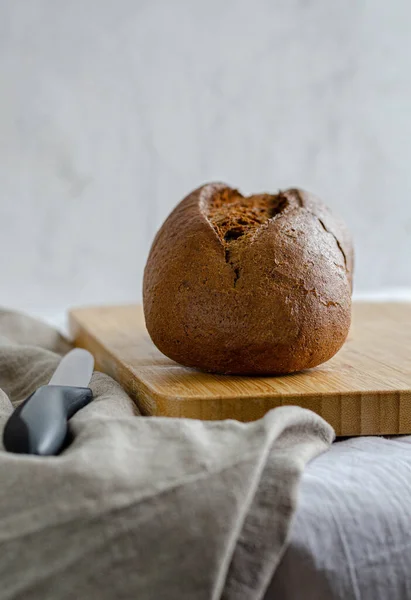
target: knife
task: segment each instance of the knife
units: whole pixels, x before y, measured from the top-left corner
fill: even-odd
[[[79,410],[92,401],[93,395],[89,386],[94,366],[93,356],[87,351],[82,349],[73,349],[62,358],[48,385],[40,387],[16,408],[6,423],[3,434],[3,443],[6,450],[10,452],[45,456],[58,454],[64,445],[68,432],[68,420]]]

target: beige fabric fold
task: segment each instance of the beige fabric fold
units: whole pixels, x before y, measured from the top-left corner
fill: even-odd
[[[121,387],[106,375],[95,373],[91,384],[96,400],[71,419],[74,441],[60,456],[44,458],[0,452],[0,599],[51,600],[83,599],[258,600],[262,598],[285,548],[291,521],[297,505],[299,479],[307,461],[327,449],[335,435],[329,425],[314,413],[295,407],[284,407],[271,411],[261,420],[247,424],[231,421],[218,422],[142,417]],[[69,344],[52,329],[24,316],[3,312],[0,316],[0,429],[14,407],[37,387],[47,382]]]

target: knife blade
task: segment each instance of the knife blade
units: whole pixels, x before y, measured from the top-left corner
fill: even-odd
[[[16,408],[6,423],[3,434],[3,444],[7,451],[17,453],[34,454],[43,456],[59,454],[68,435],[68,420],[79,410],[89,403],[94,398],[89,386],[94,366],[93,356],[87,351],[82,349],[73,349],[63,357],[48,384],[39,388]]]

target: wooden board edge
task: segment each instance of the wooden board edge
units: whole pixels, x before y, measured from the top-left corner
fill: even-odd
[[[158,406],[157,415],[178,418],[191,418],[203,420],[216,420],[233,419],[244,422],[248,422],[261,418],[270,410],[283,406],[298,406],[314,412],[320,416],[332,426],[337,437],[349,437],[369,435],[403,435],[411,433],[411,391],[397,392],[388,392],[366,393],[358,392],[347,395],[339,394],[331,394],[320,397],[314,394],[297,399],[286,397],[265,397],[253,398],[251,410],[247,410],[248,398],[218,399],[183,399],[162,397],[158,399]]]

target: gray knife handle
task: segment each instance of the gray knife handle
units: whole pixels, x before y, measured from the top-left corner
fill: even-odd
[[[39,388],[13,412],[6,424],[3,434],[4,448],[10,452],[40,455],[44,456],[58,454],[63,447],[68,431],[68,419],[93,399],[92,391],[88,388],[47,385]]]

